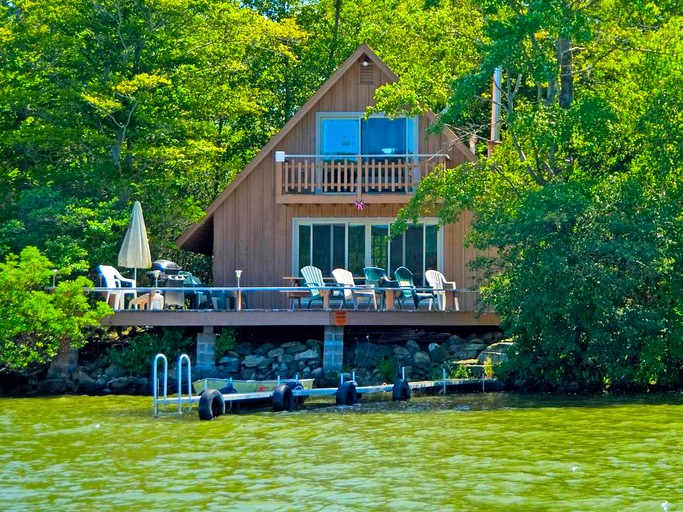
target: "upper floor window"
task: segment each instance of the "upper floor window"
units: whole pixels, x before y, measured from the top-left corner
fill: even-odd
[[[417,118],[402,118],[390,119],[382,115],[374,115],[365,120],[363,113],[318,113],[318,155],[334,157],[345,156],[352,157],[363,156],[385,158],[389,155],[405,156],[416,153],[417,142]]]

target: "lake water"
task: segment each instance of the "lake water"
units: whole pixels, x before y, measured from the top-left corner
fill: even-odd
[[[683,395],[674,394],[627,397],[551,397],[490,393],[439,397],[415,397],[407,404],[375,399],[350,407],[329,406],[329,399],[311,403],[292,413],[248,412],[223,416],[213,421],[199,421],[195,409],[191,415],[153,418],[151,398],[118,396],[0,399],[0,509],[7,511],[42,510],[281,510],[512,511],[683,511]]]

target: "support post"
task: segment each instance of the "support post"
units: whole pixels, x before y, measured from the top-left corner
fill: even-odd
[[[323,373],[326,374],[333,372],[339,373],[342,371],[343,359],[343,350],[344,326],[333,326],[329,325],[324,327],[323,360]]]
[[[213,326],[203,326],[203,332],[197,335],[197,348],[196,367],[204,369],[215,369],[216,345],[216,335]]]

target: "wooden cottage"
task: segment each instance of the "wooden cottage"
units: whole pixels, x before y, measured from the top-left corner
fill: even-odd
[[[342,267],[361,277],[365,266],[380,266],[391,271],[402,265],[412,269],[419,286],[427,269],[436,268],[461,288],[474,286],[467,264],[474,256],[474,250],[465,247],[464,239],[469,221],[466,214],[458,223],[439,228],[435,218],[425,218],[402,235],[387,242],[388,230],[400,207],[407,203],[420,179],[440,164],[452,166],[475,159],[469,149],[448,128],[439,134],[429,134],[428,127],[435,118],[433,114],[392,119],[380,114],[365,118],[366,107],[374,105],[374,92],[380,85],[396,81],[397,77],[367,45],[361,45],[343,64],[207,209],[205,219],[188,228],[178,241],[180,248],[213,256],[214,286],[235,286],[235,269],[242,269],[241,286],[287,286],[284,276],[299,276],[301,267],[312,263],[329,276],[333,268]],[[250,298],[250,308],[284,308],[288,306],[284,294],[262,294]]]

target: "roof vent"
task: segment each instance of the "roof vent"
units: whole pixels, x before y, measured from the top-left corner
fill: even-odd
[[[374,84],[374,64],[370,61],[367,55],[361,63],[360,68],[360,84],[367,84],[371,85]]]

